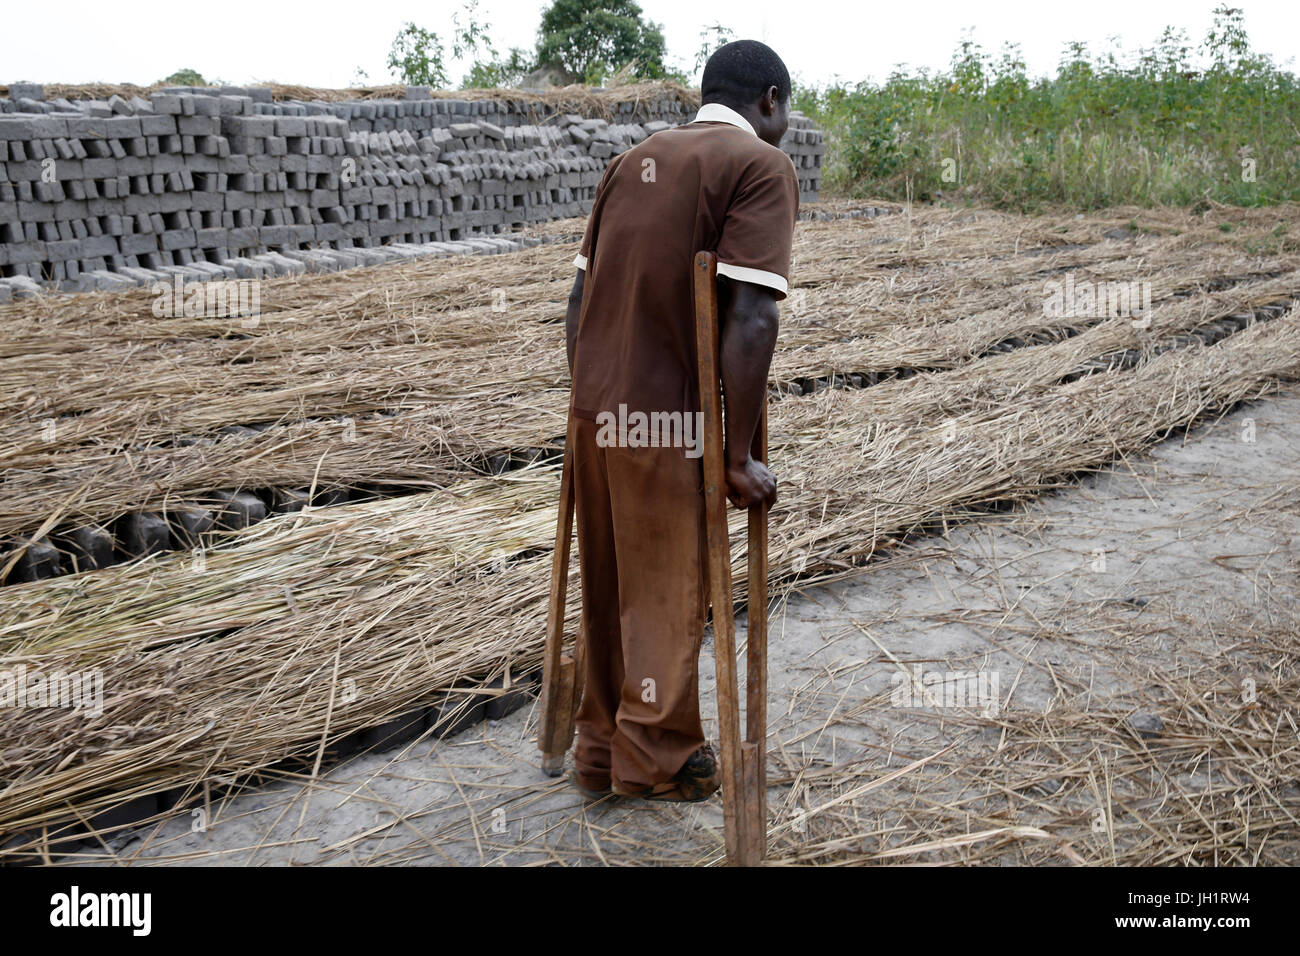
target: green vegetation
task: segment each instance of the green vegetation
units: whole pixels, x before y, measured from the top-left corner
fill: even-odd
[[[455,60],[473,59],[471,66],[461,83],[462,88],[498,87],[517,84],[533,67],[533,61],[527,52],[513,47],[504,57],[499,54],[491,40],[489,28],[478,20],[478,0],[469,0],[461,11],[452,15],[451,58]],[[388,56],[387,66],[401,82],[411,85],[421,85],[444,88],[449,84],[447,50],[438,34],[407,21],[394,40]],[[359,76],[368,79],[362,71],[358,70]]]
[[[172,86],[191,86],[200,87],[208,85],[206,81],[200,73],[191,69],[181,69],[168,76],[161,81],[164,84]]]
[[[596,85],[612,80],[667,78],[686,83],[685,73],[665,65],[665,42],[660,26],[643,18],[641,7],[633,0],[554,0],[543,12],[535,51],[515,47],[501,55],[492,43],[488,26],[479,20],[478,0],[468,0],[463,9],[452,16],[449,52],[440,35],[408,21],[394,40],[386,64],[400,82],[444,88],[449,84],[449,61],[469,61],[471,65],[459,84],[464,88],[514,87],[538,67],[545,66],[575,81]],[[728,31],[717,26],[710,28],[719,36]]]
[[[1054,76],[1030,79],[1017,47],[1007,47],[995,58],[967,37],[945,71],[896,72],[885,81],[796,88],[795,104],[825,129],[828,139],[824,194],[880,196],[899,200],[977,202],[1031,212],[1056,204],[1085,210],[1118,205],[1258,205],[1300,199],[1300,81],[1251,48],[1241,10],[1220,5],[1205,39],[1194,46],[1183,31],[1167,28],[1154,45],[1125,58],[1113,49],[1095,56],[1081,42],[1068,43]],[[703,29],[692,66],[669,66],[661,27],[646,20],[636,0],[552,0],[541,16],[536,49],[498,52],[478,14],[478,0],[471,0],[453,18],[445,47],[441,36],[408,22],[394,41],[387,65],[403,83],[447,87],[450,62],[470,63],[461,87],[513,87],[542,65],[559,77],[600,85],[652,77],[697,82],[707,56],[735,34],[719,22]]]
[[[642,78],[664,78],[670,73],[664,62],[666,46],[660,25],[643,20],[641,7],[633,0],[555,0],[542,14],[536,55],[537,63],[554,64],[589,83],[598,84],[617,72],[630,73]]]
[[[699,32],[700,44],[695,55],[693,66],[693,70],[697,86],[707,61],[712,53],[722,46],[737,39],[735,31],[716,22],[712,25],[704,28]]]
[[[445,49],[438,35],[417,26],[412,22],[406,22],[394,40],[388,56],[387,65],[402,82],[411,85],[424,85],[440,88],[447,86],[447,75],[444,61]]]
[[[1068,44],[1055,77],[1031,80],[1014,46],[994,60],[969,38],[960,45],[947,72],[891,75],[885,82],[797,89],[795,105],[817,121],[829,136],[825,192],[906,199],[978,201],[1030,212],[1055,203],[1087,210],[1120,204],[1261,204],[1300,199],[1300,89],[1296,77],[1250,49],[1240,10],[1221,6],[1204,41],[1195,49],[1180,30],[1167,29],[1154,46],[1125,63],[1113,52],[1092,57],[1082,43]]]

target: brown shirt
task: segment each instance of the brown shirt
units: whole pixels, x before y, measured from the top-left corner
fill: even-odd
[[[692,263],[697,250],[716,251],[719,275],[771,287],[781,299],[787,291],[793,233],[798,209],[798,183],[793,163],[785,153],[759,139],[741,115],[719,104],[706,104],[691,124],[661,131],[612,160],[599,184],[576,265],[586,271],[574,366],[574,413],[590,420],[626,405],[628,412],[694,412],[699,410],[694,320]]]

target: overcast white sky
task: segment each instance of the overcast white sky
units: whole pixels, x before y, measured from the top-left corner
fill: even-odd
[[[49,4],[5,2],[0,12],[0,81],[151,83],[183,67],[236,84],[270,81],[324,87],[350,86],[356,68],[366,70],[372,83],[392,81],[384,62],[393,38],[405,20],[447,36],[462,0],[282,3],[275,0],[223,0],[214,4],[143,1],[124,5],[62,0],[55,16]],[[1101,50],[1116,38],[1124,51],[1151,44],[1166,25],[1182,26],[1196,43],[1203,38],[1217,0],[1091,0],[1087,3],[1019,2],[951,2],[944,0],[783,2],[776,0],[640,0],[647,17],[663,25],[670,55],[689,70],[702,27],[720,21],[741,36],[766,41],[782,55],[793,74],[804,81],[883,79],[895,64],[944,68],[967,27],[987,50],[997,52],[1006,41],[1019,43],[1032,74],[1051,72],[1066,40],[1080,39]],[[1295,70],[1294,55],[1300,31],[1300,4],[1292,0],[1234,0],[1243,9],[1253,45]],[[544,0],[480,0],[480,18],[491,24],[497,49],[519,46],[532,49]]]

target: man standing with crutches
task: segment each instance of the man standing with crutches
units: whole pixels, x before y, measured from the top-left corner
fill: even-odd
[[[756,41],[738,41],[719,48],[703,70],[701,109],[693,123],[658,133],[611,161],[600,184],[587,226],[567,314],[568,353],[573,385],[566,463],[556,568],[567,561],[566,499],[571,489],[575,501],[582,580],[582,649],[564,680],[548,649],[548,696],[560,686],[583,688],[576,720],[575,785],[589,796],[618,795],[668,801],[701,801],[719,787],[717,758],[703,736],[699,711],[697,665],[709,598],[703,433],[695,307],[697,251],[716,253],[718,336],[716,366],[725,407],[725,494],[741,509],[775,502],[777,482],[754,451],[765,404],[767,377],[779,325],[777,303],[786,294],[799,193],[795,168],[778,146],[789,122],[790,75],[775,51]],[[567,743],[550,703],[541,740],[548,772],[556,772]],[[731,594],[711,595],[729,611]]]

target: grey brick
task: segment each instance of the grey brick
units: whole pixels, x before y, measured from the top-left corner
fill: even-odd
[[[34,118],[29,116],[0,115],[0,140],[31,140],[35,134]]]
[[[176,120],[175,116],[164,114],[157,115],[145,115],[139,117],[142,136],[159,136],[175,134],[177,131]]]
[[[12,100],[27,99],[40,101],[45,99],[44,84],[34,83],[18,82],[9,84],[9,95]]]
[[[300,117],[276,117],[274,125],[274,132],[276,136],[289,137],[302,137],[307,135],[307,121]]]

